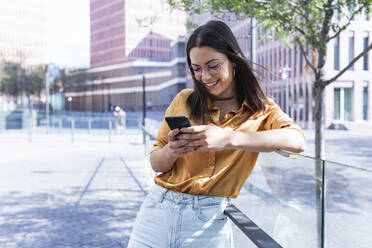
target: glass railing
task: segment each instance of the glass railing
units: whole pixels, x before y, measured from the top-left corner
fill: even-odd
[[[303,157],[298,157],[294,160],[275,153],[261,153],[255,168],[243,187],[238,198],[232,201],[235,205],[283,247],[317,247],[317,217],[316,178],[313,159]],[[235,239],[237,243],[243,242],[238,231]]]
[[[238,198],[232,200],[233,205],[239,212],[235,213],[235,209],[229,210],[237,219],[233,219],[228,215],[234,223],[234,238],[236,247],[261,247],[312,248],[317,247],[340,248],[369,247],[372,242],[371,234],[372,230],[372,195],[370,191],[372,187],[372,170],[368,168],[363,168],[322,160],[317,160],[312,157],[288,153],[281,151],[276,153],[261,153],[255,168],[243,187]],[[147,152],[150,150],[156,133],[150,131],[142,127]],[[265,235],[269,236],[268,240]]]
[[[7,135],[14,135],[21,139],[23,138],[27,139],[31,142],[38,140],[44,139],[48,137],[43,134],[55,134],[60,136],[54,136],[73,142],[77,141],[80,139],[96,139],[94,140],[104,139],[109,142],[126,132],[138,131],[138,126],[140,123],[140,118],[135,114],[129,112],[121,123],[119,121],[113,114],[108,112],[104,113],[78,112],[68,112],[52,113],[47,116],[45,112],[27,111],[14,111],[12,112],[0,112],[0,134]]]
[[[372,163],[366,164],[364,169],[329,161],[325,161],[326,167],[326,176],[325,219],[325,231],[326,243],[328,248],[345,247],[371,247],[372,241],[372,177],[372,168],[368,168]]]

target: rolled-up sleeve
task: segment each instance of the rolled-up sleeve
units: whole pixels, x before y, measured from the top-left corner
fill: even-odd
[[[290,117],[285,113],[284,113],[278,105],[274,104],[275,105],[270,108],[270,112],[267,118],[265,123],[264,130],[268,130],[285,128],[292,129],[296,130],[301,133],[301,134],[304,138],[306,141],[306,138],[301,128],[295,123],[291,117]]]
[[[168,142],[168,133],[170,130],[164,119],[162,123],[162,124],[159,130],[155,141],[151,151],[149,152],[151,153],[157,149],[164,147]]]
[[[164,118],[162,122],[162,123],[153,146],[150,152],[151,153],[156,150],[160,148],[163,148],[168,142],[168,134],[170,130],[169,126],[168,125],[165,120]],[[169,116],[176,115],[180,104],[180,96],[182,92],[175,96],[175,97],[169,106],[166,111],[165,116]]]

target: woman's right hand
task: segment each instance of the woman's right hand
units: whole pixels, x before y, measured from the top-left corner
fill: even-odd
[[[175,130],[171,130],[168,134],[168,145],[169,155],[174,158],[178,158],[183,156],[190,152],[194,151],[195,147],[186,146],[188,143],[192,141],[193,140],[178,140],[177,137],[177,133],[178,135],[181,131],[178,129],[173,129]]]

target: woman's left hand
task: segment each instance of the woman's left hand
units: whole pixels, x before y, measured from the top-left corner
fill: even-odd
[[[213,124],[208,125],[192,126],[193,127],[182,128],[181,131],[183,134],[178,135],[176,139],[193,140],[186,145],[193,147],[195,151],[204,151],[213,150],[217,151],[226,149],[228,145],[229,140],[229,136],[233,130],[223,129]]]

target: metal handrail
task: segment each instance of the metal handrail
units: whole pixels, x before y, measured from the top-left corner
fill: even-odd
[[[270,236],[258,226],[249,218],[233,204],[227,206],[224,212],[226,216],[228,216],[231,220],[258,248],[281,248],[283,247],[279,244]]]

